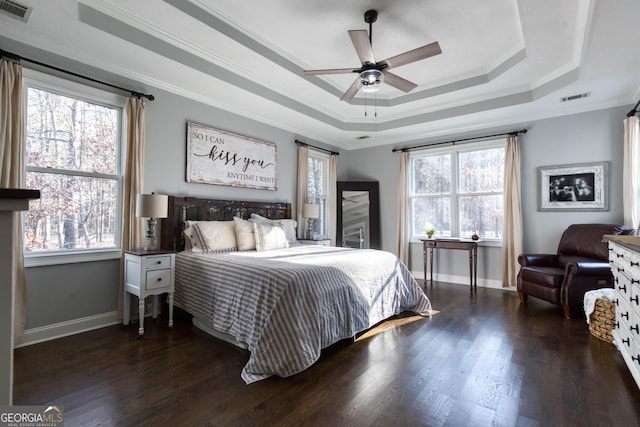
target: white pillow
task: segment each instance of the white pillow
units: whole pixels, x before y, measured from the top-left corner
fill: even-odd
[[[191,226],[183,231],[185,238],[185,250],[195,252],[203,252],[203,248],[202,244],[199,239],[193,226]]]
[[[256,250],[256,241],[255,239],[253,223],[249,221],[242,219],[238,217],[234,217],[235,230],[238,248],[239,251]]]
[[[258,221],[253,223],[256,246],[256,251],[264,251],[289,247],[289,243],[287,239],[283,225],[271,222],[262,221]]]
[[[194,224],[191,228],[193,228],[196,235],[202,246],[203,251],[210,252],[224,250],[237,250],[238,245],[237,242],[234,221],[202,221]]]
[[[297,243],[297,235],[296,230],[297,222],[292,219],[278,219],[272,220],[257,214],[251,214],[251,221],[256,222],[263,222],[279,224],[283,225],[287,239],[289,243]]]
[[[266,217],[264,217],[258,214],[252,213],[251,215],[251,219],[261,221],[270,221],[270,219]]]

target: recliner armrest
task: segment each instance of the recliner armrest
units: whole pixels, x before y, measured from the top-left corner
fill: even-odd
[[[581,312],[584,296],[587,291],[605,288],[612,288],[614,285],[614,279],[608,262],[594,261],[587,261],[575,262],[568,262],[565,268],[565,276],[561,287],[561,291],[560,295],[561,303],[565,308],[565,315],[568,318],[567,310],[573,313],[572,317]]]
[[[602,262],[596,261],[592,262],[586,261],[581,262],[571,262],[567,263],[565,272],[567,276],[571,275],[575,276],[580,275],[591,275],[595,276],[606,275],[610,274],[611,272],[610,266],[608,262]]]
[[[554,254],[520,254],[518,257],[519,264],[523,267],[531,266],[544,267],[553,267],[557,266],[558,259],[558,255]]]

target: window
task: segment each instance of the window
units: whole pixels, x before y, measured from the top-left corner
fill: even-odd
[[[503,215],[503,184],[505,145],[504,141],[489,141],[481,143],[427,150],[411,154],[409,172],[409,192],[411,236],[415,238],[425,235],[425,229],[436,228],[436,236],[449,237],[469,237],[475,232],[483,239],[502,239]]]
[[[316,152],[309,150],[308,167],[308,203],[314,203],[319,205],[319,219],[314,222],[313,229],[313,233],[324,238],[328,238],[328,234],[329,182],[329,156],[322,153]]]
[[[30,202],[30,210],[24,213],[24,254],[67,254],[120,248],[121,221],[121,145],[123,100],[119,97],[77,84],[34,73],[35,79],[25,79],[25,176],[27,188],[41,189],[41,199]]]

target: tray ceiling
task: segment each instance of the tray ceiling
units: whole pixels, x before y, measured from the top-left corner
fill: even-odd
[[[540,0],[532,1],[496,0],[480,2],[470,0],[322,1],[276,0],[250,3],[234,0],[83,0],[79,1],[55,0],[44,2],[20,0],[32,9],[27,23],[0,15],[1,36],[102,70],[143,87],[164,89],[289,131],[300,137],[348,149],[385,145],[397,145],[483,129],[525,124],[537,119],[635,103],[640,94],[640,59],[630,35],[635,27],[634,17],[640,16],[639,1]],[[407,94],[383,83],[376,94],[360,93],[348,103],[338,100],[357,75],[302,76],[303,69],[361,67],[346,30],[369,29],[362,16],[367,9],[377,9],[379,18],[373,25],[373,50],[377,61],[438,40],[443,54],[392,69],[394,73],[419,85]],[[586,93],[590,96],[562,103],[562,98]]]

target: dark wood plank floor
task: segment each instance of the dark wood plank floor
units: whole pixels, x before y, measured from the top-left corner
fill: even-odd
[[[467,286],[440,283],[427,286],[427,293],[439,315],[402,325],[356,343],[339,343],[324,351],[320,361],[304,372],[289,378],[272,378],[246,386],[239,376],[248,354],[194,329],[186,316],[179,317],[173,330],[167,327],[165,320],[147,321],[145,337],[138,339],[136,325],[110,327],[15,350],[14,404],[63,405],[66,425],[187,426],[283,425],[388,426],[396,425],[461,426],[640,426],[640,392],[614,346],[591,336],[583,319],[564,320],[559,308],[533,298],[523,307],[514,292],[480,288],[471,295]]]

